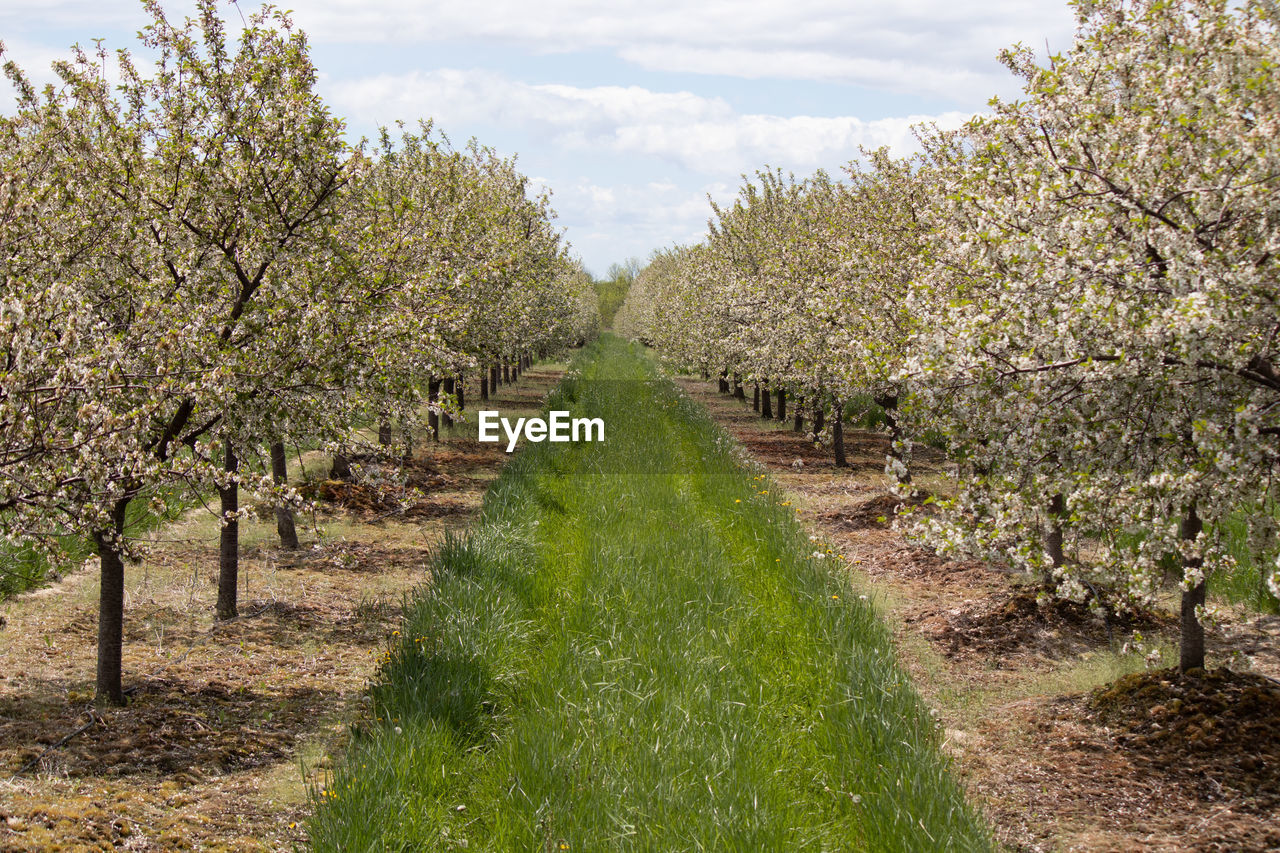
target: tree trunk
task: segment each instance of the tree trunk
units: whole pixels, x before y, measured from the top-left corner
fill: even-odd
[[[1041,586],[1046,590],[1050,588],[1054,580],[1054,570],[1059,569],[1065,564],[1064,539],[1062,520],[1065,515],[1065,500],[1062,493],[1057,493],[1051,498],[1048,509],[1048,519],[1045,539],[1046,549],[1050,559],[1050,566],[1041,580]]]
[[[93,537],[101,563],[96,682],[96,702],[119,706],[124,704],[122,685],[122,658],[124,583],[124,565],[121,548],[126,513],[129,498],[115,502],[111,512],[111,530],[94,532]]]
[[[745,401],[745,392],[742,384],[740,375],[734,372],[733,377],[733,397],[741,401]]]
[[[490,393],[496,394],[500,383],[500,371],[497,366],[491,364],[488,369],[489,375],[489,381]]]
[[[882,395],[875,398],[875,403],[882,409],[890,434],[890,448],[889,455],[902,464],[904,471],[901,477],[901,481],[909,485],[912,481],[910,470],[905,459],[898,446],[901,440],[901,429],[896,413],[898,402],[898,395],[893,395]]]
[[[820,396],[814,398],[813,417],[813,427],[815,439],[823,431],[825,424],[825,410]]]
[[[459,412],[465,409],[465,379],[463,374],[459,374],[455,379],[454,387],[457,399]]]
[[[832,433],[834,463],[836,467],[847,467],[848,463],[845,452],[843,430],[843,410],[842,403],[833,397],[832,402],[832,416],[833,420]]]
[[[1181,602],[1180,672],[1186,672],[1191,669],[1203,669],[1205,664],[1205,637],[1204,628],[1196,613],[1197,606],[1203,606],[1206,600],[1207,581],[1202,579],[1198,584],[1182,593]],[[1184,540],[1195,541],[1202,531],[1202,524],[1193,503],[1181,525],[1181,535]],[[1199,557],[1184,558],[1184,571],[1201,569],[1203,561]]]
[[[220,535],[218,592],[216,608],[216,616],[220,621],[237,617],[238,569],[238,515],[238,483],[233,480],[226,488],[218,487],[222,520]],[[238,460],[229,439],[224,439],[224,471],[233,475],[238,472]]]
[[[760,387],[758,383],[754,384],[753,397],[753,408],[756,412],[760,412]]]
[[[440,381],[434,377],[428,377],[428,401],[430,406],[428,416],[428,426],[432,436],[432,440],[438,442],[440,439],[440,418],[438,413],[434,408],[438,403],[440,391]]]
[[[275,510],[278,534],[280,538],[281,547],[288,550],[297,550],[299,546],[295,525],[293,511],[288,507],[277,506]],[[283,442],[278,441],[271,443],[270,450],[273,482],[278,486],[284,486],[288,483],[286,454]]]
[[[726,394],[730,393],[730,388],[727,371],[722,371],[718,379],[718,389],[720,393]]]
[[[480,389],[480,393],[482,402],[487,402],[489,399],[489,376],[487,370],[482,370],[481,374]]]
[[[454,377],[450,376],[442,379],[442,389],[443,395],[450,396],[455,396],[456,385]],[[443,425],[446,427],[451,427],[454,421],[451,415],[443,413]]]
[[[803,413],[805,400],[803,396],[797,398],[795,405],[795,411],[793,431],[797,433],[802,433],[804,428],[804,422]]]
[[[761,394],[761,417],[765,419],[773,419],[772,400],[768,384],[767,382],[762,384],[760,392]]]
[[[786,393],[785,388],[779,387],[776,392],[777,398],[777,420],[784,422],[787,420],[786,407]]]
[[[391,444],[392,440],[392,427],[389,421],[384,420],[379,423],[378,434],[378,440],[380,445],[387,446]]]
[[[339,452],[333,456],[329,478],[335,480],[350,481],[353,475],[352,472],[350,458],[343,453]]]
[[[502,380],[503,384],[510,384],[512,380],[511,375],[510,362],[504,362],[502,366]]]

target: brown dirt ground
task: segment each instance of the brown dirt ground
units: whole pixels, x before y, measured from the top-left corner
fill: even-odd
[[[0,850],[288,850],[306,842],[307,786],[324,773],[344,744],[349,725],[360,717],[367,687],[408,590],[427,581],[426,560],[444,532],[467,525],[507,456],[498,446],[474,442],[474,427],[461,426],[437,445],[418,441],[419,456],[408,469],[406,488],[378,489],[319,480],[314,486],[319,510],[299,522],[302,550],[291,554],[276,547],[272,517],[242,523],[240,619],[214,623],[218,543],[216,522],[200,509],[155,533],[148,558],[128,571],[124,671],[129,703],[119,710],[92,707],[97,591],[94,571],[80,570],[54,585],[0,603]],[[537,410],[562,371],[542,365],[527,372],[518,385],[504,386],[487,407],[526,413]],[[312,477],[328,468],[326,458],[311,453],[303,459]]]
[[[1136,628],[1169,659],[1176,640],[1176,620],[1166,611],[1111,622],[1070,603],[1041,608],[1021,578],[982,562],[946,560],[910,544],[890,528],[895,506],[883,471],[888,442],[884,434],[852,430],[845,435],[850,468],[835,469],[829,453],[778,422],[763,422],[750,406],[716,393],[715,384],[684,378],[679,383],[714,415],[790,495],[802,521],[847,561],[853,582],[868,587],[893,629],[900,656],[925,700],[942,714],[945,748],[974,801],[985,811],[999,841],[1009,850],[1170,851],[1280,851],[1280,824],[1274,817],[1280,785],[1280,715],[1280,653],[1280,618],[1232,611],[1210,638],[1210,664],[1251,670],[1209,690],[1204,683],[1144,672],[1140,656],[1120,651]],[[916,457],[916,483],[929,491],[947,491],[947,476],[939,459],[926,454]],[[1240,711],[1209,727],[1204,720],[1229,706]]]

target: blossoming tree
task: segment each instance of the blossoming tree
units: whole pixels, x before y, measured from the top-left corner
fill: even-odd
[[[936,542],[1006,554],[1075,595],[1099,580],[1142,600],[1153,595],[1174,564],[1182,586],[1181,669],[1204,666],[1202,616],[1208,576],[1230,562],[1222,543],[1226,522],[1235,512],[1249,515],[1257,550],[1274,537],[1274,478],[1280,451],[1277,297],[1280,154],[1273,143],[1280,119],[1280,54],[1272,6],[1202,0],[1119,2],[1078,3],[1081,27],[1074,49],[1039,69],[1019,50],[1005,58],[1027,81],[1025,101],[997,105],[994,117],[975,119],[956,136],[931,141],[932,157],[944,178],[933,216],[937,260],[920,279],[916,307],[926,315],[915,365],[919,408],[944,429],[968,468],[958,494],[928,526]]]

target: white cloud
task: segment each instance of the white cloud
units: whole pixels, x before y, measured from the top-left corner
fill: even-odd
[[[57,76],[50,67],[56,60],[68,60],[72,54],[69,50],[55,50],[43,45],[33,43],[23,39],[5,38],[3,42],[4,48],[3,61],[14,61],[31,82],[39,87],[57,80]]]
[[[483,125],[519,128],[564,148],[658,157],[707,175],[733,175],[768,163],[795,170],[837,165],[855,157],[858,147],[887,145],[899,154],[914,148],[911,125],[932,120],[945,127],[959,126],[969,115],[955,111],[938,116],[908,116],[865,121],[855,117],[784,116],[736,113],[724,99],[704,97],[687,92],[655,92],[639,87],[536,85],[516,81],[492,72],[443,69],[333,83],[329,95],[339,111],[365,123],[389,123],[397,119],[430,115],[446,133],[455,127]]]
[[[629,257],[646,260],[654,249],[698,242],[705,235],[707,219],[711,212],[707,199],[708,194],[720,201],[730,200],[737,191],[736,186],[721,182],[712,182],[696,188],[682,188],[671,183],[654,181],[603,186],[584,178],[555,188],[553,204],[564,222],[570,224],[569,239],[590,270],[602,274],[608,264]]]
[[[968,117],[963,112],[866,120],[838,113],[859,111],[830,103],[834,87],[806,87],[806,81],[856,85],[873,90],[946,99],[967,110],[981,108],[991,94],[1014,94],[1018,85],[993,61],[996,51],[1020,40],[1042,50],[1046,35],[1055,51],[1068,48],[1073,27],[1067,0],[699,0],[537,0],[304,0],[292,15],[316,46],[374,45],[354,53],[370,66],[356,70],[328,56],[319,87],[328,101],[357,128],[429,116],[456,138],[475,133],[485,142],[519,149],[543,176],[534,183],[550,186],[568,235],[589,265],[598,266],[629,256],[646,257],[653,247],[700,239],[709,213],[706,194],[727,202],[737,193],[738,175],[769,164],[802,174],[847,163],[861,146],[888,145],[900,154],[914,146],[910,125],[925,118],[953,127]],[[109,47],[131,45],[146,16],[138,0],[8,0],[0,5],[0,27],[12,54],[40,83],[50,79],[48,60],[67,56],[66,45],[106,34]],[[550,85],[524,77],[547,67],[567,68],[576,82],[592,81],[592,63],[609,54],[634,68],[708,76],[679,79],[665,92],[639,86]],[[753,112],[736,109],[717,93],[717,76],[774,82]],[[437,46],[446,46],[453,65],[461,49],[479,47],[475,65],[502,54],[504,72],[440,68]],[[822,116],[790,115],[787,92],[812,105],[818,96]],[[172,19],[182,17],[194,0],[162,0]],[[381,45],[406,47],[388,52],[398,74],[378,58]],[[234,7],[222,6],[232,32],[240,21]],[[553,63],[528,62],[530,55],[565,54]],[[259,0],[240,0],[238,8],[249,16]],[[619,80],[618,62],[605,62],[607,73]],[[743,84],[722,89],[740,98]],[[873,109],[885,116],[882,97]]]
[[[35,25],[45,28],[71,27],[83,32],[85,41],[102,33],[93,31],[135,26],[146,17],[140,3],[113,3],[100,0],[7,0],[0,9],[0,24],[7,33],[18,27],[31,27]]]
[[[1008,79],[994,63],[995,52],[1020,40],[1040,49],[1047,38],[1056,50],[1068,48],[1073,27],[1072,13],[1065,2],[1028,2],[1017,0],[907,0],[892,4],[843,0],[706,0],[692,5],[684,0],[616,0],[605,5],[591,0],[550,0],[538,3],[496,0],[414,2],[399,0],[313,0],[295,15],[316,39],[341,43],[371,42],[496,41],[538,54],[605,49],[647,69],[727,75],[755,79],[763,77],[836,81],[906,92],[985,99]]]
[[[1009,88],[1010,80],[994,63],[995,52],[1019,40],[1041,49],[1046,38],[1059,50],[1069,46],[1074,21],[1065,0],[901,0],[892,4],[862,0],[705,0],[692,4],[682,0],[546,0],[536,3],[514,0],[306,0],[291,15],[316,43],[353,44],[499,43],[533,54],[607,51],[646,69],[742,77],[847,82],[869,87],[982,102],[992,93]],[[85,44],[105,32],[131,33],[147,21],[140,4],[124,0],[9,0],[0,7],[0,31],[12,35],[36,30],[64,30]],[[192,0],[165,0],[170,19],[180,19],[193,10]],[[247,16],[260,4],[243,0],[238,7]]]
[[[52,66],[57,61],[72,61],[75,55],[71,49],[56,49],[23,39],[7,38],[3,40],[4,51],[0,61],[13,61],[38,92],[48,84],[58,87],[63,84]],[[14,102],[8,99],[17,93],[6,79],[0,77],[0,112],[9,112]],[[122,80],[115,55],[108,53],[104,68],[105,79],[114,85]],[[91,62],[97,62],[93,44],[80,45]]]
[[[993,93],[1006,85],[1008,74],[991,68],[982,72],[960,65],[938,65],[927,62],[925,57],[902,58],[842,55],[814,50],[809,51],[726,48],[705,49],[676,45],[643,45],[621,48],[618,55],[648,70],[678,70],[697,73],[726,75],[754,79],[783,79],[857,83],[864,87],[902,93],[911,92],[963,100],[978,92]]]

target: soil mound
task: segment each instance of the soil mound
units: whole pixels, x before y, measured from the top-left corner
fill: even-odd
[[[399,468],[372,466],[355,481],[331,479],[310,481],[299,487],[299,493],[309,500],[329,504],[368,518],[394,516],[404,518],[431,518],[468,512],[471,508],[461,504],[429,500],[428,494],[460,485],[457,478],[441,473],[432,464],[414,461]],[[261,512],[266,518],[272,510],[265,506]]]
[[[845,510],[825,514],[819,518],[839,531],[852,531],[868,529],[887,529],[892,526],[895,515],[905,502],[893,494],[881,494],[857,504]],[[912,507],[922,507],[927,497],[927,493],[912,496],[907,503]]]
[[[1107,613],[1070,600],[1050,598],[1042,599],[1034,588],[1018,588],[992,599],[978,601],[968,607],[930,613],[920,618],[932,640],[943,647],[944,653],[953,658],[973,654],[1001,656],[1030,651],[1052,659],[1073,655],[1101,645],[1111,645],[1126,632],[1134,630],[1151,631],[1170,627],[1171,617],[1149,612]]]
[[[1120,731],[1113,737],[1117,744],[1132,752],[1135,758],[1187,779],[1202,800],[1223,800],[1229,791],[1247,797],[1249,806],[1263,812],[1280,807],[1280,684],[1258,674],[1221,668],[1207,671],[1195,669],[1182,674],[1172,668],[1128,675],[1092,693],[1088,704],[1096,720]]]

